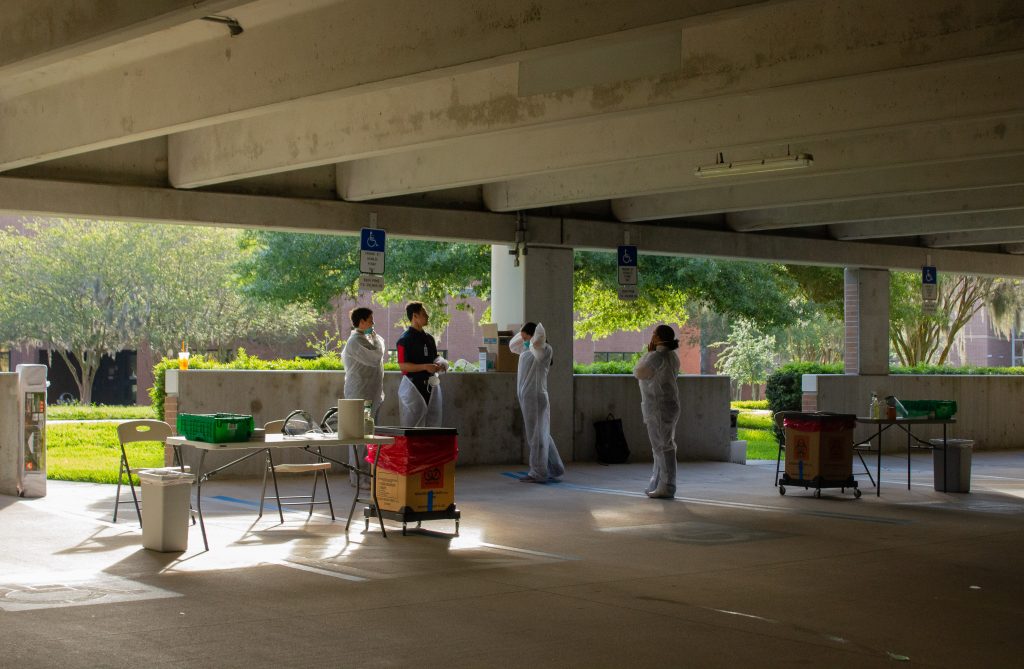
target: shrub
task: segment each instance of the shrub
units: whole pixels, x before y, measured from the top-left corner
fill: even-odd
[[[573,364],[573,370],[574,374],[586,375],[599,374],[608,374],[631,375],[635,366],[635,361],[610,361],[606,362],[597,362],[589,364]]]
[[[772,414],[782,411],[799,411],[802,406],[802,387],[801,383],[803,374],[840,374],[844,371],[842,363],[826,364],[811,362],[792,362],[783,366],[768,377],[766,388],[766,396],[769,408]]]
[[[767,410],[769,407],[767,400],[747,400],[745,401],[734,401],[730,403],[732,409],[759,410]]]

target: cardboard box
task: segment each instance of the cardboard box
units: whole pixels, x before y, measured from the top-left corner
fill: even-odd
[[[379,468],[375,481],[378,504],[382,510],[398,512],[410,511],[415,512],[443,511],[455,502],[455,462],[451,461],[443,465],[434,466],[407,476]]]
[[[507,346],[514,334],[512,330],[498,330],[497,324],[487,323],[481,326],[483,333],[483,346],[487,348],[488,359],[494,371],[501,372],[516,372],[518,368],[518,360],[519,356],[511,352]]]
[[[819,429],[807,430],[786,426],[786,459],[785,474],[792,479],[812,480],[819,478],[829,481],[846,481],[852,477],[853,438],[853,428],[835,429],[826,422],[818,425]]]

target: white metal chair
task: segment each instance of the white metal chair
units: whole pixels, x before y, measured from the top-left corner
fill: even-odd
[[[152,419],[125,421],[117,426],[117,431],[120,448],[120,461],[118,481],[112,522],[117,522],[118,506],[122,503],[120,491],[126,476],[140,525],[142,521],[138,495],[137,496],[132,478],[133,473],[128,460],[125,445],[129,443],[148,441],[164,443],[167,437],[171,436],[172,432],[171,428],[166,422]],[[127,504],[127,499],[122,502]]]
[[[273,464],[272,449],[267,448],[266,453],[266,465],[264,471],[258,519],[262,517],[266,499],[272,499],[276,501],[280,521],[284,523],[283,506],[309,506],[308,518],[312,516],[314,506],[318,504],[328,504],[332,520],[335,518],[327,474],[331,467],[331,463],[321,458],[318,462]],[[277,474],[309,473],[313,472],[313,488],[309,495],[280,496],[277,478]],[[267,422],[264,426],[265,434],[280,432],[285,424],[284,419]],[[317,484],[319,476],[323,476],[327,500],[316,501]],[[266,496],[267,479],[268,472],[272,479],[274,487],[274,496]],[[281,500],[309,500],[307,501],[290,501],[284,502]],[[319,447],[316,454],[321,455]]]

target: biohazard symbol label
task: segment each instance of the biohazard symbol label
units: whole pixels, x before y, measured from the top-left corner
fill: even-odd
[[[442,467],[432,467],[425,470],[421,473],[421,482],[420,487],[424,489],[443,488],[444,486],[444,473]]]

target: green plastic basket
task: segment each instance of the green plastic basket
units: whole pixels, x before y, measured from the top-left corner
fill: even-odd
[[[945,400],[901,400],[902,404],[906,408],[909,418],[919,417],[941,419],[950,419],[957,413],[957,405],[955,401]]]
[[[254,429],[254,421],[252,415],[243,415],[223,413],[216,414],[178,414],[177,419],[177,432],[188,439],[210,443],[224,443],[248,441]]]

